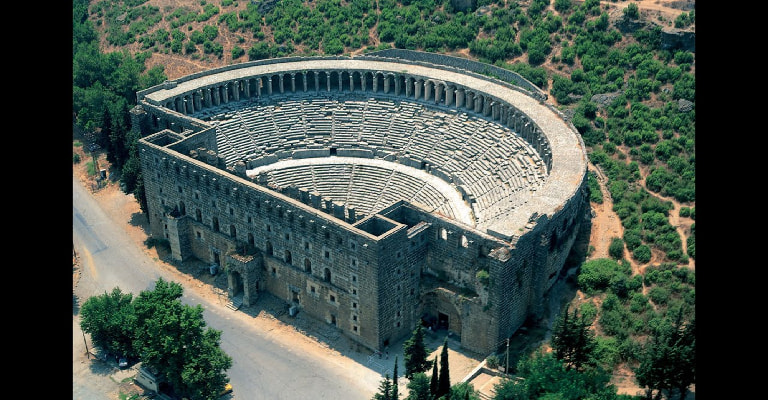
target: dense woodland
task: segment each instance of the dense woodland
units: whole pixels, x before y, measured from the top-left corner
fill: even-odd
[[[363,0],[191,1],[181,7],[159,7],[146,0],[73,1],[73,124],[85,133],[87,147],[105,152],[126,193],[133,193],[146,212],[141,175],[128,110],[136,104],[136,91],[168,80],[163,64],[150,62],[156,57],[171,56],[217,65],[293,55],[354,54],[388,48],[400,48],[464,56],[517,72],[550,94],[550,101],[569,117],[585,141],[590,162],[603,172],[615,212],[624,227],[623,237],[612,239],[609,258],[582,260],[577,280],[580,291],[597,301],[583,303],[578,309],[564,312],[558,325],[565,340],[553,333],[552,348],[567,347],[576,340],[582,340],[582,353],[563,350],[546,353],[535,351],[512,362],[502,361],[516,377],[497,390],[497,399],[580,398],[616,398],[607,383],[612,371],[620,365],[629,366],[648,397],[681,397],[695,381],[695,271],[687,266],[695,256],[695,223],[685,240],[669,221],[674,202],[680,203],[679,216],[695,219],[695,54],[684,49],[662,49],[661,24],[687,29],[695,25],[695,11],[683,12],[673,21],[644,21],[644,14],[630,2],[618,20],[651,22],[631,32],[621,32],[609,15],[608,6],[596,0],[477,1],[477,6],[465,12],[455,10],[449,0]],[[589,175],[590,199],[595,205],[604,202],[596,175]],[[633,273],[630,262],[644,266],[642,274]],[[425,378],[409,372],[419,383]]]

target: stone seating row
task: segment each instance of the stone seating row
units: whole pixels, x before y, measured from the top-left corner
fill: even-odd
[[[209,117],[217,123],[219,155],[230,165],[245,155],[262,154],[281,151],[286,152],[299,148],[318,148],[334,146],[359,147],[362,143],[398,154],[407,154],[414,159],[420,159],[449,173],[455,173],[466,181],[475,182],[481,174],[494,176],[511,189],[535,185],[542,179],[543,163],[537,153],[518,135],[489,121],[462,113],[430,110],[417,103],[367,98],[344,104],[332,98],[321,99],[308,96],[299,100],[293,99],[257,107],[220,107],[221,114]],[[469,189],[476,198],[489,191],[487,185],[475,187],[469,185]]]

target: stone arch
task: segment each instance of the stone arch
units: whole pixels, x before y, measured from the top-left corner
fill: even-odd
[[[351,79],[351,74],[347,71],[341,71],[340,74],[340,82],[341,86],[338,91],[352,91],[352,87],[349,85],[353,84],[352,80]]]
[[[433,331],[440,330],[449,332],[460,337],[462,332],[462,323],[459,305],[455,303],[454,297],[450,292],[433,290],[425,294],[423,303],[422,316],[422,322],[431,327]]]
[[[280,84],[280,80],[281,78],[279,74],[275,74],[268,77],[269,81],[267,85],[267,90],[268,88],[267,94],[271,95],[275,91],[279,92]]]
[[[344,84],[341,82],[342,76],[340,72],[338,71],[333,70],[329,72],[329,82],[328,86],[330,91],[336,91],[340,92],[342,91],[342,87],[340,85]]]

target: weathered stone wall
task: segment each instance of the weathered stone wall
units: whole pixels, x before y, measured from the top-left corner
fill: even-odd
[[[482,354],[493,351],[530,317],[540,316],[547,292],[558,276],[585,213],[586,173],[576,192],[553,212],[535,213],[524,228],[514,235],[487,233],[402,201],[359,220],[350,217],[344,206],[296,189],[279,192],[263,186],[244,175],[245,161],[228,168],[217,152],[215,130],[198,120],[145,103],[147,114],[137,109],[132,114],[145,129],[159,129],[139,142],[151,235],[168,239],[175,260],[194,258],[228,267],[230,295],[248,292],[247,301],[256,301],[259,291],[267,291],[315,317],[325,321],[367,348],[380,349],[409,335],[426,314],[430,319],[445,315],[448,330],[460,336],[463,348]],[[530,126],[525,115],[519,112],[505,123],[517,125],[516,131],[526,135],[538,135],[545,141],[547,132]],[[264,162],[273,162],[281,157],[317,157],[316,150],[326,155],[327,149],[296,149]],[[366,149],[338,149],[359,157],[376,157],[378,151]],[[479,271],[488,271],[488,283],[477,280]],[[246,249],[251,253],[242,260],[238,254]],[[183,129],[168,129],[164,121]],[[537,151],[549,151],[549,147],[538,147]]]
[[[468,59],[441,54],[402,49],[386,49],[373,52],[366,53],[366,56],[373,57],[387,57],[403,59],[406,62],[424,62],[433,64],[439,66],[449,66],[484,75],[491,75],[505,81],[513,84],[530,92],[532,96],[544,100],[548,97],[546,93],[526,79],[513,71]],[[458,0],[470,3],[474,0]]]

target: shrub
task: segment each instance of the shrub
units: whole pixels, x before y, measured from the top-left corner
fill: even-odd
[[[586,293],[589,294],[607,289],[612,279],[617,273],[619,269],[619,264],[611,259],[603,258],[601,259],[591,260],[586,262],[582,265],[581,270],[577,279],[579,287]]]
[[[643,263],[648,263],[651,259],[651,252],[650,248],[646,245],[639,245],[633,252],[633,256],[638,262]]]
[[[495,355],[491,355],[486,358],[486,364],[490,369],[494,369],[498,368],[499,364],[499,358]]]
[[[75,164],[79,164],[81,162],[81,158],[79,154],[75,153],[73,153],[73,163]]]
[[[476,278],[479,282],[485,286],[487,286],[489,282],[489,275],[488,271],[484,270],[479,270],[476,274]]]
[[[609,254],[614,260],[619,260],[623,258],[624,248],[624,242],[621,238],[613,237],[609,247]]]
[[[655,304],[659,306],[662,306],[667,304],[670,298],[670,291],[664,287],[658,286],[654,286],[649,290],[648,295],[649,299]]]
[[[585,321],[594,321],[597,315],[597,308],[594,303],[590,302],[582,303],[579,308],[579,312]]]
[[[96,165],[93,161],[89,161],[86,165],[87,169],[87,172],[88,176],[95,176],[97,172],[96,169]]]

